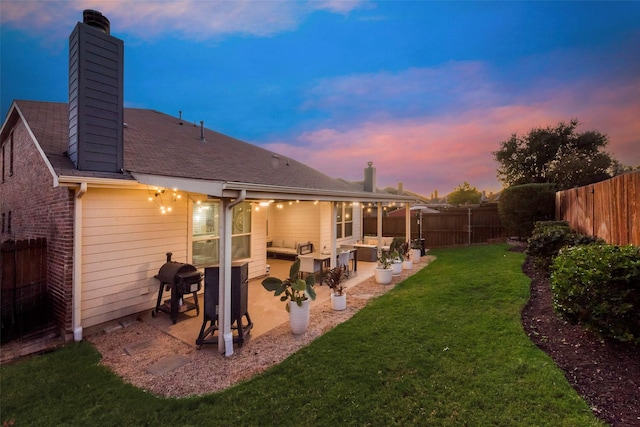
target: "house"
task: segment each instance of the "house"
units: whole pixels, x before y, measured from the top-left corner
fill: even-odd
[[[193,123],[152,110],[123,107],[123,42],[110,34],[109,20],[98,12],[87,10],[70,35],[69,102],[13,101],[0,132],[2,147],[2,176],[0,186],[1,240],[46,237],[48,244],[48,290],[56,323],[66,340],[82,340],[82,329],[154,308],[159,284],[154,277],[170,251],[174,260],[200,266],[220,264],[220,322],[224,340],[219,340],[219,352],[233,354],[230,316],[230,280],[232,259],[248,262],[250,278],[265,275],[267,239],[275,237],[310,241],[318,248],[328,248],[334,257],[337,245],[356,242],[361,236],[361,207],[365,203],[411,203],[411,197],[375,191],[375,170],[370,163],[364,174],[369,176],[362,185],[335,179],[297,161],[206,128],[203,122]]]

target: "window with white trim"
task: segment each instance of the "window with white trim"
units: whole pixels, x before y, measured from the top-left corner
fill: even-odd
[[[353,236],[353,203],[347,202],[336,202],[336,238],[339,239]]]
[[[220,215],[221,203],[217,201],[206,201],[208,202],[194,203],[193,211],[192,262],[195,266],[214,265],[219,263],[220,233]],[[232,207],[232,261],[249,258],[251,254],[251,205],[246,201]]]

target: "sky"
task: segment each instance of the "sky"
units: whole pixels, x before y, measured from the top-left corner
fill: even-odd
[[[447,194],[464,182],[488,193],[501,190],[494,153],[513,134],[524,135],[533,129],[579,119],[578,131],[597,130],[609,137],[608,152],[623,165],[640,166],[640,2],[501,2],[361,1],[317,0],[313,1],[95,0],[0,1],[1,111],[3,121],[13,99],[67,102],[68,37],[85,8],[101,11],[111,22],[111,34],[125,41],[125,107],[152,109],[190,121],[204,121],[206,127],[294,158],[332,177],[362,181],[368,162],[374,162],[378,187],[398,186],[426,196]]]

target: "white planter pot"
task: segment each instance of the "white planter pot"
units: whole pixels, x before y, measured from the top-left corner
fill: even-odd
[[[390,284],[392,280],[392,275],[393,271],[392,268],[385,269],[376,267],[374,271],[375,271],[375,279],[377,283],[382,284]]]
[[[403,269],[406,270],[411,270],[413,266],[413,264],[412,260],[407,260],[409,261],[403,261]]]
[[[334,310],[338,311],[345,310],[346,308],[346,293],[343,291],[342,295],[337,295],[333,293],[331,295],[331,308]]]
[[[421,250],[419,249],[412,249],[412,262],[418,264],[416,263],[420,263],[421,259]]]
[[[298,306],[295,301],[289,301],[289,317],[291,330],[293,334],[302,334],[307,330],[309,323],[310,304],[310,300],[303,301],[301,306]]]
[[[392,275],[395,276],[400,275],[402,271],[402,261],[396,261],[392,263]]]

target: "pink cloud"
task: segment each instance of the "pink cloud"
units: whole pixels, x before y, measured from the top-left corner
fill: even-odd
[[[361,181],[367,161],[372,161],[377,169],[378,186],[395,186],[402,181],[405,188],[426,195],[437,189],[440,194],[446,194],[465,181],[481,190],[497,192],[502,188],[496,177],[497,164],[491,152],[498,150],[500,142],[509,138],[512,133],[524,134],[537,127],[555,126],[559,122],[578,117],[582,124],[577,131],[596,129],[610,137],[609,151],[623,164],[640,165],[640,106],[639,85],[632,84],[622,87],[602,87],[586,95],[577,88],[568,87],[544,102],[472,109],[460,114],[434,115],[408,119],[391,119],[359,122],[344,130],[327,128],[306,132],[297,137],[297,146],[273,144],[269,148],[286,153],[332,176]]]
[[[205,40],[231,34],[243,34],[259,36],[267,36],[294,29],[312,13],[319,10],[343,14],[362,6],[363,1],[343,2],[339,1],[304,2],[282,1],[257,1],[251,0],[217,1],[186,0],[156,1],[123,0],[95,2],[95,0],[34,0],[30,1],[2,1],[1,24],[28,31],[32,34],[47,34],[52,39],[65,41],[69,31],[69,22],[82,20],[81,12],[85,9],[99,10],[113,22],[117,22],[117,28],[113,28],[114,34],[127,33],[142,39],[149,39],[165,34],[177,34],[184,39]]]

